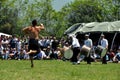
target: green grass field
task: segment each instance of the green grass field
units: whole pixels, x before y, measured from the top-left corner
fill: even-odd
[[[34,68],[31,68],[30,65],[30,61],[28,60],[19,60],[21,61],[13,60],[0,60],[0,80],[120,80],[120,64],[113,63],[103,64],[99,63],[101,62],[94,62],[90,65],[86,64],[86,62],[83,62],[79,65],[72,65],[69,61],[53,60],[34,60],[34,64],[35,64]]]

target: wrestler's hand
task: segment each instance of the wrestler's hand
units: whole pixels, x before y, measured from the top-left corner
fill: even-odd
[[[45,28],[43,24],[40,24],[40,29],[45,29]]]
[[[44,26],[41,22],[40,26]]]

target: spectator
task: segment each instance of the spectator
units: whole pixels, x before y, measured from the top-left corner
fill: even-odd
[[[10,48],[16,48],[17,39],[15,35],[13,35],[11,39],[9,45],[10,43]]]
[[[41,48],[40,51],[35,57],[34,55],[34,59],[46,59],[47,57],[45,53]]]
[[[3,47],[1,43],[0,44],[0,59],[2,57],[2,53],[4,48]]]
[[[109,54],[107,54],[107,55],[109,59],[108,61],[111,62],[113,62],[113,57],[114,59],[115,54],[111,48]]]
[[[107,50],[106,51],[107,53],[108,45],[108,40],[106,39],[105,38],[104,34],[101,34],[101,39],[100,43],[103,48]],[[105,54],[102,58],[102,64],[107,64],[106,57],[106,52]],[[102,53],[101,55],[103,55]]]
[[[46,55],[49,60],[50,56],[52,53],[50,46],[48,46],[45,52]]]
[[[27,60],[29,59],[29,54],[27,52],[29,51],[26,49],[22,49],[24,55],[24,59]]]
[[[120,63],[120,50],[119,48],[116,54],[113,59],[113,62],[118,63]]]
[[[53,37],[53,39],[51,47],[53,51],[54,52],[57,48],[59,44],[58,39],[57,41],[56,37]]]

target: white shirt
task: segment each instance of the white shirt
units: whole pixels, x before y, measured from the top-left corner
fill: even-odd
[[[116,55],[116,56],[120,57],[120,53],[119,51]]]
[[[5,40],[0,41],[3,43],[1,44],[8,44],[10,42],[7,40],[3,41]]]
[[[18,41],[17,44],[17,49],[20,50],[21,50],[22,43],[20,42],[22,41]]]
[[[40,53],[41,54],[42,54],[41,58],[43,59],[45,56],[46,58],[46,56],[45,52],[41,50]]]
[[[108,44],[108,40],[104,38],[101,40],[101,46],[105,48],[107,48]]]
[[[72,37],[73,41],[72,44],[73,48],[77,47],[81,47],[80,46],[78,39],[74,37]]]
[[[86,46],[91,48],[93,45],[92,41],[89,37],[88,39],[84,41],[84,45],[86,45]]]
[[[2,47],[4,46],[0,45],[0,52],[2,52],[4,48]]]

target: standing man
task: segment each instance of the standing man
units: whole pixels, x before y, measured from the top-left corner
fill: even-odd
[[[100,42],[101,46],[107,50],[108,48],[108,40],[106,39],[105,38],[104,34],[101,34],[101,41]],[[107,64],[106,58],[106,54],[105,54],[102,59],[102,64]]]
[[[89,48],[90,48],[90,51],[86,53],[88,54],[86,55],[83,54],[83,57],[80,53],[81,57],[77,60],[79,61],[76,63],[80,64],[80,62],[84,59],[86,59],[87,63],[87,64],[91,64],[91,53],[93,45],[93,43],[91,39],[90,39],[88,34],[85,34],[85,36],[84,45]]]
[[[87,62],[87,64],[91,64],[91,52],[93,45],[93,43],[91,39],[90,39],[88,34],[85,34],[85,38],[84,45],[85,45],[91,49],[89,53],[88,52],[88,56],[86,56]]]
[[[23,28],[23,32],[27,35],[29,36],[29,40],[28,45],[29,43],[28,48],[29,54],[31,62],[31,67],[34,67],[33,60],[33,56],[39,53],[40,52],[40,48],[38,42],[39,36],[39,32],[44,29],[44,25],[42,24],[39,25],[41,26],[37,26],[37,22],[38,21],[34,20],[32,21],[32,25],[25,28]]]
[[[73,55],[71,59],[71,60],[73,64],[73,65],[77,64],[78,59],[77,58],[78,55],[80,51],[80,44],[78,40],[74,35],[70,35],[71,45],[71,47],[73,51]]]

